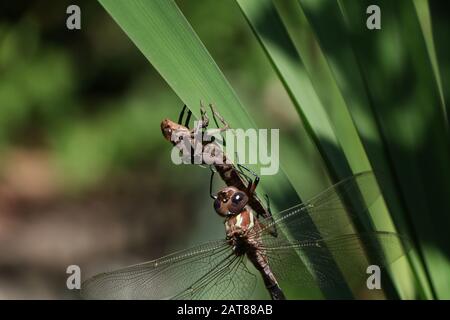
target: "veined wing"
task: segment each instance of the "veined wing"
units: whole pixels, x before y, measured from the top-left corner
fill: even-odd
[[[301,281],[302,285],[312,284],[329,285],[334,285],[343,281],[348,282],[348,274],[352,280],[366,278],[366,270],[369,263],[383,267],[391,263],[403,255],[409,248],[409,242],[406,238],[395,233],[385,232],[371,232],[356,234],[352,226],[352,218],[366,211],[379,195],[375,177],[372,172],[364,172],[343,180],[327,189],[308,201],[278,213],[274,222],[267,220],[262,222],[264,227],[250,232],[249,237],[261,240],[261,248],[266,254],[269,260],[269,264],[278,278]],[[269,236],[266,231],[274,223],[281,231],[277,238]]]
[[[380,193],[377,187],[376,179],[372,172],[363,172],[343,180],[325,190],[310,200],[282,211],[275,215],[274,222],[269,219],[261,221],[263,225],[263,229],[254,231],[254,236],[265,235],[266,231],[274,225],[285,233],[291,234],[293,240],[309,240],[320,239],[341,234],[353,233],[351,218],[357,216],[366,211],[371,204],[379,197]]]
[[[279,281],[287,280],[292,281],[297,281],[305,286],[317,284],[323,287],[336,286],[345,282],[351,286],[363,286],[368,276],[367,269],[369,265],[375,265],[382,269],[403,256],[410,248],[408,239],[395,233],[378,231],[368,233],[339,235],[334,237],[322,239],[295,241],[289,241],[285,239],[266,236],[263,240],[261,248],[265,253],[269,261],[270,266]]]
[[[249,271],[245,264],[247,260],[246,256],[236,256],[233,252],[224,263],[219,264],[216,269],[197,280],[188,288],[184,290],[174,297],[172,299],[186,299],[193,300],[216,299],[225,300],[248,299],[254,291],[256,283],[256,276]]]
[[[219,240],[174,253],[162,258],[148,262],[131,266],[111,272],[102,273],[89,279],[82,284],[81,295],[87,299],[178,299],[224,298],[231,299],[243,298],[251,294],[250,290],[254,287],[254,276],[246,269],[245,264],[234,255],[229,245],[223,240]],[[248,281],[240,285],[244,280]]]

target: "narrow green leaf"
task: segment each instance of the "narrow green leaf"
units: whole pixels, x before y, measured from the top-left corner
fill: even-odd
[[[297,1],[250,1],[237,0],[254,32],[272,63],[295,105],[317,148],[321,154],[332,177],[340,177],[371,168],[346,104],[327,61],[324,56],[311,28]],[[388,228],[393,227],[385,207],[379,207],[374,213],[376,223]],[[371,225],[371,221],[362,215],[361,219],[367,227]],[[377,132],[376,125],[365,129]]]
[[[427,47],[429,58],[431,62],[436,81],[439,91],[444,117],[448,118],[443,90],[442,83],[437,57],[433,36],[431,19],[429,5],[428,0],[414,0],[414,3],[416,11]],[[447,130],[449,130],[447,122]]]
[[[431,244],[443,252],[449,252],[448,241],[444,241],[446,230],[440,226],[450,224],[448,215],[442,213],[450,211],[448,197],[450,176],[449,141],[446,119],[442,106],[442,97],[430,57],[429,44],[424,40],[423,29],[417,15],[413,1],[377,1],[382,11],[382,29],[377,31],[368,30],[365,25],[365,12],[371,1],[352,1],[344,0],[340,3],[348,22],[351,41],[365,85],[365,92],[369,99],[374,118],[377,122],[381,139],[377,141],[366,141],[366,145],[383,150],[392,181],[397,197],[393,193],[388,202],[392,205],[396,197],[401,210],[390,209],[398,225],[403,224],[403,229],[408,230],[418,248],[419,257],[430,285],[429,289],[423,281],[421,281],[427,295],[430,290],[434,297],[448,297],[449,292],[433,290],[440,277],[433,261],[437,255],[430,254],[426,247]],[[330,37],[338,38],[335,33],[325,32],[320,35],[325,43],[330,44],[326,39]],[[333,57],[338,44],[326,48],[327,54]],[[318,20],[318,14],[311,9],[310,15]],[[379,159],[374,162],[375,167],[380,164]],[[433,221],[440,221],[438,227]],[[417,268],[419,276],[423,272]],[[440,265],[446,264],[441,260]]]

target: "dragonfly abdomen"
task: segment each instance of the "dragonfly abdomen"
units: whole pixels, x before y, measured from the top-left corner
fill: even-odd
[[[287,300],[277,281],[271,269],[266,256],[265,256],[264,252],[259,249],[258,250],[256,245],[254,250],[250,250],[247,252],[247,256],[252,263],[255,267],[260,273],[263,279],[266,288],[271,296],[272,300]]]

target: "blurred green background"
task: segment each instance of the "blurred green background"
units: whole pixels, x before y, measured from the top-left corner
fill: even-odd
[[[176,120],[184,101],[196,112],[198,107],[186,100],[151,56],[153,43],[142,50],[131,29],[127,32],[142,51],[143,55],[100,3],[93,1],[27,1],[1,2],[0,10],[0,298],[78,298],[77,293],[66,289],[66,267],[74,263],[82,268],[83,278],[105,270],[154,258],[191,244],[223,237],[223,225],[213,211],[208,192],[209,171],[199,167],[174,165],[170,160],[170,146],[162,137],[159,125],[163,117]],[[450,225],[450,175],[448,123],[449,75],[449,5],[443,1],[384,1],[376,1],[382,8],[382,30],[369,35],[365,27],[367,1],[330,1],[178,0],[177,4],[242,103],[248,116],[259,128],[280,128],[283,171],[276,177],[269,177],[263,185],[279,210],[312,196],[331,183],[356,172],[372,169],[388,177],[386,184],[380,183],[388,208],[385,221],[392,219],[398,231],[412,237],[415,250],[397,271],[400,278],[396,294],[367,296],[363,293],[353,294],[359,298],[450,298],[450,243],[447,232]],[[70,31],[66,27],[66,7],[74,3],[81,7],[83,29]],[[300,298],[349,297],[339,293],[322,293],[299,287],[288,292]],[[240,108],[218,104],[227,119],[239,118]],[[192,76],[175,65],[170,70],[184,80]],[[210,98],[191,95],[192,102]],[[211,93],[211,102],[221,102],[220,98]],[[261,289],[254,297],[267,297]],[[184,52],[176,52],[182,61]],[[203,79],[193,77],[193,84]]]

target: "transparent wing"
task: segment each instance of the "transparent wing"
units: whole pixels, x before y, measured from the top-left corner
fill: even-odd
[[[271,267],[277,278],[299,281],[302,285],[317,284],[324,286],[335,285],[343,282],[348,283],[356,282],[367,277],[366,271],[369,264],[377,265],[381,268],[391,263],[403,255],[409,248],[409,241],[404,237],[394,233],[384,232],[370,232],[358,235],[352,227],[352,218],[366,211],[379,195],[376,180],[372,172],[364,172],[343,180],[327,189],[310,200],[278,213],[274,221],[266,220],[261,220],[262,228],[251,231],[249,237],[260,240],[262,250],[266,253]],[[274,223],[280,231],[275,239],[266,231]]]
[[[244,256],[237,256],[231,253],[230,259],[228,259],[226,263],[221,264],[214,270],[208,273],[203,277],[199,279],[188,288],[173,298],[174,299],[187,299],[194,300],[213,299],[228,300],[245,299],[249,298],[255,289],[256,281],[256,276],[247,269],[246,264],[247,258]]]
[[[308,201],[295,206],[275,214],[275,218],[272,222],[270,219],[260,220],[263,226],[260,230],[254,230],[255,237],[260,234],[264,236],[274,223],[278,229],[285,233],[290,234],[294,240],[309,240],[320,239],[340,234],[353,233],[352,224],[352,218],[366,211],[369,206],[379,197],[380,193],[377,187],[376,179],[372,172],[363,172],[341,181],[322,192]]]
[[[250,286],[254,286],[254,277],[245,267],[242,258],[238,259],[232,252],[231,248],[223,239],[194,247],[187,250],[180,251],[156,260],[97,275],[89,279],[82,284],[81,293],[82,297],[88,299],[174,299],[221,298],[244,298],[252,292]]]
[[[318,285],[322,287],[336,286],[345,283],[352,287],[360,287],[364,285],[368,276],[367,269],[370,265],[375,265],[382,269],[402,257],[409,248],[407,239],[395,233],[385,232],[368,232],[370,233],[341,235],[334,237],[315,240],[290,241],[280,238],[266,237],[263,241],[261,248],[266,254],[271,268],[279,281],[296,281],[302,286]]]

